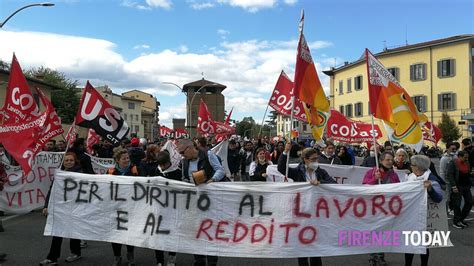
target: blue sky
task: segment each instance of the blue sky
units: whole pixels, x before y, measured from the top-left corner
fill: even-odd
[[[366,47],[375,53],[381,51],[385,44],[389,47],[405,44],[405,32],[409,44],[474,32],[474,5],[472,0],[362,0],[356,1],[316,0],[132,0],[51,0],[57,5],[51,8],[35,7],[24,10],[11,19],[0,31],[0,59],[8,62],[15,51],[23,68],[43,65],[65,73],[72,79],[78,79],[82,85],[88,78],[95,87],[106,84],[118,93],[132,89],[139,89],[154,94],[161,103],[160,120],[169,127],[173,117],[185,117],[185,96],[174,87],[161,82],[173,82],[181,85],[201,78],[202,71],[205,78],[229,86],[224,92],[226,98],[226,111],[234,107],[233,118],[240,120],[246,116],[253,116],[256,121],[261,121],[269,97],[281,70],[285,70],[289,76],[293,77],[298,33],[297,29],[301,9],[305,10],[305,34],[324,87],[329,88],[328,79],[321,71],[332,66],[355,60],[360,57]],[[16,9],[32,2],[20,0],[0,0],[0,17],[2,21]]]

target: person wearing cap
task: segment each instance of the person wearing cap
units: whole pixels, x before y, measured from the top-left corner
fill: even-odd
[[[180,139],[177,144],[177,150],[183,157],[181,162],[182,176],[184,182],[192,183],[196,184],[194,177],[199,172],[203,173],[208,183],[221,181],[225,176],[225,171],[214,152],[210,150],[206,151],[205,150],[196,148],[193,142],[189,139]],[[216,256],[194,255],[194,266],[205,266],[207,260],[207,265],[212,266],[217,265],[218,257]]]
[[[131,139],[131,145],[128,149],[128,150],[130,157],[130,161],[131,161],[133,165],[140,165],[141,160],[145,158],[146,156],[145,152],[142,147],[139,147],[140,141],[138,138],[135,137]]]

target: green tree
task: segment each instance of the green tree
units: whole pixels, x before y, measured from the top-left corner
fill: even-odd
[[[449,117],[449,116],[445,111],[442,115],[442,120],[438,123],[438,127],[442,133],[442,141],[446,143],[447,143],[458,140],[462,135],[458,126],[457,126],[455,121]]]
[[[0,68],[1,70],[5,70],[9,71],[10,68],[10,64],[0,59]]]
[[[74,81],[70,79],[63,73],[58,71],[43,67],[34,68],[27,71],[26,74],[27,75],[34,78],[40,78],[45,82],[49,84],[53,85],[59,88],[59,90],[55,90],[51,95],[51,101],[62,121],[62,123],[71,124],[75,118],[76,114],[80,101],[80,89],[77,88],[78,84],[77,80]]]
[[[244,137],[250,138],[256,129],[254,128],[255,124],[255,122],[253,118],[251,117],[244,117],[242,120],[242,121],[236,123],[236,134],[241,136]],[[258,131],[255,132],[258,133]]]

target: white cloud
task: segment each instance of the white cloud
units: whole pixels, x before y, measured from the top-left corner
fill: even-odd
[[[132,48],[135,49],[150,49],[150,46],[146,44],[142,44],[140,45],[136,45]]]
[[[297,0],[284,0],[284,3],[288,5],[293,5],[297,3],[299,1]]]
[[[157,8],[170,9],[173,3],[169,0],[145,0],[144,4],[143,1],[131,0],[122,0],[121,5],[121,6],[139,9],[142,10],[150,10],[153,8]]]
[[[223,29],[219,29],[218,28],[217,33],[221,38],[222,40],[226,40],[227,36],[231,33],[228,31]]]
[[[275,6],[277,1],[275,0],[218,0],[219,3],[224,4],[228,4],[228,5],[236,7],[240,7],[250,12],[256,12],[264,8],[271,8]]]
[[[211,8],[215,6],[215,4],[211,2],[201,2],[191,1],[187,1],[192,9],[199,10]]]
[[[158,100],[164,97],[185,97],[176,86],[163,84],[163,82],[173,82],[180,86],[201,78],[201,73],[205,72],[205,78],[226,85],[224,93],[228,107],[235,106],[235,117],[239,119],[243,113],[250,115],[255,111],[260,116],[263,111],[281,70],[285,70],[289,76],[293,77],[297,40],[278,41],[252,40],[233,42],[225,41],[203,53],[190,52],[184,45],[176,51],[168,49],[140,55],[130,60],[126,60],[116,50],[116,45],[108,40],[34,32],[0,31],[0,40],[10,40],[6,42],[0,42],[0,59],[9,62],[14,51],[23,68],[27,69],[33,66],[45,66],[62,72],[72,79],[78,80],[83,84],[89,79],[96,86],[107,84],[113,89],[118,88],[122,91],[133,89],[144,90],[157,96]],[[327,56],[321,57],[318,50],[332,45],[330,41],[309,42],[323,86],[327,89],[329,85],[329,78],[320,71],[334,65],[334,58]],[[185,106],[175,109],[165,100],[160,111],[160,118],[177,116],[185,117]],[[343,62],[338,57],[336,62]]]
[[[171,128],[172,126],[172,119],[175,118],[186,118],[186,103],[185,101],[176,106],[166,107],[160,109],[160,113],[159,117],[160,121],[159,123],[167,126]]]
[[[188,51],[188,47],[186,45],[182,45],[179,47],[179,51],[182,53],[186,53]]]

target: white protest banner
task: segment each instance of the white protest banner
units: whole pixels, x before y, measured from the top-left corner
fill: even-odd
[[[43,208],[50,185],[54,178],[54,171],[60,167],[64,152],[42,152],[35,156],[33,163],[32,172],[25,176],[20,166],[14,166],[5,164],[8,180],[3,191],[0,191],[0,210],[10,213],[21,214],[27,213],[34,209]],[[95,157],[89,155],[95,173],[100,174],[106,173],[108,168],[114,167],[113,159]]]
[[[42,208],[51,183],[54,178],[54,172],[62,162],[63,152],[41,152],[35,156],[32,166],[32,171],[25,176],[20,166],[5,165],[8,181],[5,185],[4,190],[0,192],[0,210],[10,213],[15,213],[19,214],[26,213],[38,208]]]
[[[367,167],[339,165],[320,164],[320,167],[327,171],[329,175],[335,179],[339,184],[362,184],[363,179],[366,172],[371,169]],[[432,232],[437,231],[441,231],[445,232],[449,231],[446,207],[446,200],[444,197],[442,202],[438,203],[428,200],[427,207],[428,205],[427,218],[427,226],[426,230]],[[284,182],[284,175],[279,172],[276,165],[269,165],[267,168],[267,182]],[[396,170],[401,182],[405,182],[407,180],[407,176],[403,170]],[[441,247],[452,246],[451,240],[447,245],[431,246],[429,247]],[[290,167],[296,167],[298,164],[290,164]],[[287,179],[291,182],[294,182],[290,179]]]
[[[365,175],[371,168],[367,167],[355,166],[341,165],[319,164],[319,167],[327,171],[329,175],[335,179],[339,184],[362,184]],[[279,172],[276,165],[269,165],[267,168],[267,182],[284,182],[284,175]],[[396,172],[402,182],[406,180],[406,174],[404,170],[396,170]],[[290,164],[291,168],[297,167],[297,164]]]
[[[95,173],[98,174],[106,174],[108,169],[110,168],[114,168],[115,166],[115,164],[114,159],[110,158],[102,158],[93,156],[86,153],[84,153],[90,157],[92,166]]]
[[[313,186],[306,183],[215,183],[199,186],[158,177],[151,178],[103,175],[90,175],[71,172],[58,171],[52,191],[48,218],[44,234],[69,238],[120,243],[147,248],[184,253],[223,256],[264,258],[265,257],[280,258],[358,254],[380,252],[413,253],[424,253],[426,248],[405,244],[403,231],[423,231],[426,227],[427,194],[421,181],[374,186],[332,185]],[[362,235],[370,236],[363,241]]]

